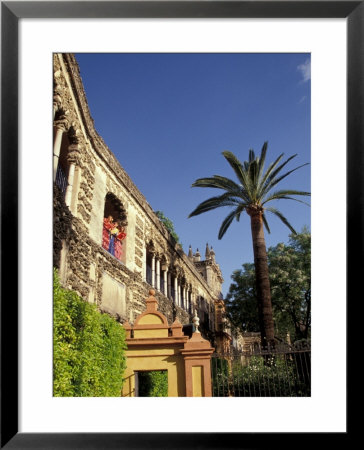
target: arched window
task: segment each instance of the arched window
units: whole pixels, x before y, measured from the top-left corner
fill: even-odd
[[[148,250],[147,249],[146,258],[146,282],[148,283],[152,286],[154,286],[153,279],[153,272],[152,268],[153,258],[153,254]]]
[[[63,132],[61,140],[59,155],[55,182],[58,187],[64,196],[66,192],[68,184],[69,163],[67,159],[69,145],[70,145],[67,133]],[[54,133],[56,134],[57,130],[55,128]]]
[[[105,198],[104,217],[103,224],[102,247],[121,262],[125,263],[125,241],[127,234],[126,232],[127,220],[125,209],[120,201],[114,194],[108,193]]]

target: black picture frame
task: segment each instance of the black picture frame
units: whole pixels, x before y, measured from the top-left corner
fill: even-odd
[[[312,439],[311,433],[299,435],[277,433],[62,433],[18,433],[18,426],[18,303],[18,244],[16,240],[8,241],[6,231],[11,226],[17,236],[18,210],[18,51],[18,23],[20,18],[106,18],[110,17],[137,18],[227,18],[237,17],[250,18],[347,18],[347,24],[347,197],[346,213],[347,223],[347,302],[359,300],[362,295],[359,284],[364,272],[362,253],[363,247],[364,188],[363,183],[364,163],[364,1],[230,1],[73,1],[69,2],[57,1],[10,1],[1,2],[1,327],[1,448],[13,449],[122,449],[207,448],[211,449],[242,448],[264,448],[276,445],[283,447],[307,448]],[[350,408],[347,409],[347,433],[330,434],[338,445],[345,445],[351,434]],[[314,438],[315,445],[328,444],[327,433],[315,433]],[[360,260],[356,258],[359,249]]]

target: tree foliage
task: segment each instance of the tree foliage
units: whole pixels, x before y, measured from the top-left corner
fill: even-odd
[[[310,336],[311,312],[311,236],[307,229],[303,229],[300,234],[291,234],[287,245],[280,242],[277,246],[268,248],[268,261],[272,296],[273,314],[275,325],[276,335],[284,339],[288,330],[294,340],[308,339]],[[235,270],[231,277],[233,281],[226,299],[226,306],[227,314],[233,326],[241,331],[255,332],[260,331],[258,316],[258,310],[255,283],[254,264],[245,263],[242,270]]]
[[[295,340],[308,339],[310,336],[311,314],[311,236],[307,229],[303,229],[301,233],[296,235],[291,234],[288,245],[281,243],[276,246],[269,249],[268,253],[273,305],[276,323],[277,327],[282,329],[282,333],[285,329],[290,330],[290,334],[295,336]]]
[[[85,396],[96,397],[120,396],[123,383],[123,376],[126,365],[125,348],[126,350],[125,332],[122,326],[109,316],[98,312],[96,306],[86,302],[74,292],[61,287],[56,269],[54,275],[53,320],[53,390],[54,396],[71,397],[81,397]]]
[[[230,286],[229,291],[226,297],[226,311],[231,324],[235,328],[242,331],[256,332],[260,330],[259,325],[258,306],[257,302],[254,264],[250,263],[245,263],[242,270],[235,270],[230,278],[234,281]]]
[[[220,359],[213,367],[212,375],[213,383],[213,395],[216,397],[226,397],[230,396],[239,397],[307,397],[311,395],[311,387],[308,375],[308,365],[309,357],[303,352],[300,357],[303,361],[305,369],[304,373],[300,373],[295,358],[296,354],[277,354],[271,359],[271,363],[267,364],[266,359],[260,355],[247,358],[245,362],[236,359],[232,361],[229,368],[226,360]]]
[[[158,210],[159,211],[155,211],[155,213],[159,219],[164,225],[175,240],[176,242],[180,244],[179,236],[177,234],[174,228],[174,225],[172,221],[165,216],[163,212]]]
[[[161,371],[157,371],[139,372],[139,397],[168,397],[168,372],[165,370]]]

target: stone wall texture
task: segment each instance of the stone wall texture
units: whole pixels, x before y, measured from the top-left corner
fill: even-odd
[[[110,314],[122,323],[126,321],[133,323],[138,314],[145,310],[145,300],[151,287],[155,288],[160,310],[170,323],[178,318],[182,324],[189,324],[196,309],[200,319],[200,330],[213,342],[216,324],[215,317],[215,303],[221,296],[222,275],[213,253],[202,260],[191,252],[187,256],[158,218],[146,200],[96,131],[89,109],[77,63],[73,54],[54,54],[54,158],[55,170],[63,164],[64,185],[56,178],[54,185],[54,264],[59,270],[61,282],[65,287],[77,291],[85,300],[97,304],[99,309]],[[123,256],[120,261],[102,247],[102,234],[105,204],[107,195],[117,200],[123,219],[127,236],[123,243]],[[166,277],[168,290],[148,278],[148,269],[153,277],[160,273],[159,279]],[[184,298],[183,304],[172,293],[175,282]],[[61,132],[61,145],[56,141]],[[149,264],[153,258],[153,267]]]

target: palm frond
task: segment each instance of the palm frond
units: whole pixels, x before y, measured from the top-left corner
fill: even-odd
[[[238,159],[232,152],[228,151],[221,152],[225,158],[228,162],[234,171],[239,181],[240,182],[250,198],[251,195],[251,183],[248,176],[241,163]]]
[[[263,223],[268,233],[270,234],[270,229],[267,221],[266,218],[265,214],[263,213],[262,217]]]
[[[259,195],[263,195],[260,193],[266,182],[266,181],[271,174],[273,170],[275,170],[276,167],[283,157],[284,155],[284,153],[283,153],[278,156],[278,157],[274,162],[269,165],[265,173],[259,183]]]
[[[218,239],[220,240],[224,235],[234,219],[238,214],[240,217],[241,212],[244,210],[245,206],[241,205],[240,205],[230,213],[228,215],[224,220],[220,228],[218,235]]]
[[[289,175],[293,172],[309,164],[310,163],[307,163],[300,165],[289,171],[283,175],[277,178],[271,178],[268,180],[267,181],[262,192],[263,195],[268,192],[272,188]]]
[[[250,181],[253,188],[252,192],[256,193],[257,191],[258,178],[259,168],[259,161],[260,160],[256,159],[250,162],[249,161],[249,165],[248,176]],[[255,195],[253,199],[251,200],[256,201],[256,197]]]
[[[245,209],[247,205],[245,204],[240,204],[236,209],[236,216],[235,216],[238,223],[240,220],[241,213],[245,210]]]
[[[284,162],[273,171],[269,176],[269,180],[270,180],[274,179],[277,174],[283,169],[283,167],[287,165],[288,163],[289,162],[297,156],[297,154],[295,154],[291,156]],[[282,155],[283,157],[283,154]]]
[[[236,206],[240,204],[240,200],[236,199],[229,193],[226,193],[216,197],[212,197],[206,200],[201,203],[189,214],[189,218],[220,207],[227,206]]]
[[[258,176],[258,180],[260,180],[262,176],[264,168],[265,160],[268,147],[268,143],[266,140],[263,145],[261,150],[261,154],[259,160],[259,167]]]
[[[273,195],[275,194],[280,195],[298,195],[311,196],[311,193],[307,191],[301,191],[290,189],[282,189],[278,191],[274,191],[276,192],[270,195]]]
[[[215,175],[211,177],[197,179],[192,185],[192,187],[200,187],[215,188],[238,193],[241,191],[241,187],[236,183],[234,181],[222,176]]]
[[[309,207],[311,205],[301,200],[299,200],[293,197],[291,197],[291,195],[310,196],[310,192],[299,191],[293,190],[280,190],[273,193],[264,199],[261,204],[263,205],[273,200],[287,199],[294,200],[301,203],[305,204]]]
[[[248,194],[242,185],[239,185],[232,180],[228,178],[217,175],[214,175],[214,179],[218,181],[221,181],[222,184],[226,186],[225,190],[230,190],[231,194],[238,196],[236,197],[240,197],[249,203],[250,199],[250,198]]]
[[[263,202],[262,201],[262,206],[266,204],[267,202],[275,199],[278,200],[284,199],[297,201],[298,202],[304,204],[309,207],[312,206],[309,203],[302,201],[293,197],[287,196],[278,196],[280,197],[272,198],[271,198]]]
[[[214,177],[208,177],[200,178],[196,180],[192,183],[191,187],[199,187],[216,188],[225,190],[227,189],[227,185],[224,181],[213,176]]]
[[[249,163],[253,162],[255,159],[255,153],[253,149],[250,149],[249,152]]]
[[[276,209],[272,207],[267,207],[269,208],[265,208],[265,210],[270,212],[274,214],[290,229],[292,233],[297,234],[296,230],[295,230],[282,213]]]
[[[217,175],[212,176],[214,177],[203,178],[197,179],[190,187],[199,187],[214,188],[224,190],[231,195],[242,198],[245,201],[249,202],[250,198],[248,194],[241,185],[239,185],[232,180],[228,178]]]

